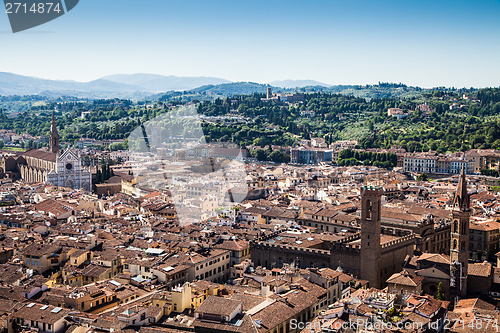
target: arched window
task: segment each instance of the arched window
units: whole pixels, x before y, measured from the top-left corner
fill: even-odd
[[[454,233],[458,233],[459,229],[459,225],[458,220],[454,220],[453,227],[453,231]]]
[[[453,241],[453,249],[458,250],[458,243],[456,239]]]
[[[372,209],[372,205],[370,200],[367,200],[366,203],[367,211],[366,218],[371,218]]]

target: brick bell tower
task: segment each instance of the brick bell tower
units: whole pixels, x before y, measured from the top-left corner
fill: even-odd
[[[382,188],[370,186],[363,186],[361,190],[361,218],[360,222],[361,226],[361,265],[360,269],[361,279],[368,280],[370,284],[370,287],[381,288],[381,273],[379,265],[381,254],[381,221],[380,219]]]
[[[462,169],[459,182],[453,203],[452,214],[450,260],[450,277],[451,275],[450,288],[453,296],[466,296],[467,292],[468,258],[469,260],[469,234],[470,204],[470,198],[467,189],[467,183],[464,169]]]
[[[57,154],[59,149],[59,136],[57,131],[57,127],[55,119],[55,114],[53,110],[52,115],[51,126],[50,137],[49,148],[50,152],[55,153]]]

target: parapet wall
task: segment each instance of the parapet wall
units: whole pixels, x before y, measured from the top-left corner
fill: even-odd
[[[361,247],[361,245],[359,244],[353,244],[337,243],[339,244],[334,244],[332,248],[332,251],[351,251],[354,253],[360,253]]]
[[[251,241],[251,243],[253,243],[265,241],[278,236],[285,231],[283,230],[278,230],[264,236],[259,237]]]
[[[299,253],[300,252],[305,253],[325,255],[329,255],[330,251],[329,250],[325,250],[310,248],[292,246],[280,244],[276,244],[260,242],[255,242],[252,244],[252,248],[269,249],[267,250],[274,251],[280,250],[283,251],[291,251],[295,253]]]
[[[399,247],[406,246],[413,244],[416,242],[416,237],[415,233],[410,235],[404,236],[391,241],[386,242],[381,244],[382,252],[390,251],[391,249]]]
[[[313,267],[329,267],[330,261],[330,251],[326,250],[308,248],[278,244],[274,244],[262,242],[252,242],[250,247],[251,259],[257,266],[263,266],[268,268],[277,267],[282,267],[283,264],[292,262],[302,268]]]

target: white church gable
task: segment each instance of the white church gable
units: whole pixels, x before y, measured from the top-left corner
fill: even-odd
[[[77,189],[80,188],[91,190],[91,172],[83,166],[81,157],[73,151],[68,149],[56,158],[56,170],[49,173],[47,181],[57,186],[69,187]]]

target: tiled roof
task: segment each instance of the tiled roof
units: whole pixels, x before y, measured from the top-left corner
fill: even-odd
[[[330,279],[331,280],[338,277],[342,275],[343,273],[336,270],[334,270],[330,268],[322,268],[324,269],[320,269],[318,272],[320,276],[326,279]]]
[[[427,261],[440,264],[444,264],[449,265],[450,263],[450,257],[447,255],[440,254],[424,253],[417,259],[418,262],[425,261]]]
[[[216,315],[224,316],[228,316],[232,314],[238,307],[242,305],[241,301],[229,299],[224,298],[210,295],[195,311],[197,313]]]
[[[288,319],[298,314],[299,311],[288,306],[283,302],[277,301],[267,306],[258,312],[252,315],[253,321],[257,323],[257,327],[260,332],[270,332],[274,328]]]
[[[86,276],[97,277],[101,276],[103,274],[107,271],[109,270],[109,268],[92,264],[91,264],[87,266],[82,270],[82,275]]]
[[[62,203],[52,199],[47,199],[35,205],[37,211],[42,211],[42,212],[54,214],[56,217],[63,214],[64,214],[77,209],[73,205],[66,203]]]
[[[342,273],[339,277],[339,281],[343,282],[344,283],[349,283],[351,281],[355,279],[350,275]]]
[[[37,256],[50,255],[58,251],[61,247],[57,245],[51,244],[42,244],[32,243],[22,250],[25,255]]]
[[[31,149],[22,154],[23,155],[28,157],[32,157],[34,158],[52,162],[56,162],[57,154],[47,151],[36,149]]]
[[[437,300],[431,296],[422,296],[412,295],[408,301],[408,303],[412,304],[416,304],[416,309],[421,313],[427,316],[427,317],[431,317],[435,313],[442,307],[443,303],[442,301]]]
[[[26,303],[28,304],[13,314],[13,317],[22,319],[40,322],[48,324],[53,324],[62,319],[72,311],[60,308],[56,308],[53,306],[48,306],[46,307],[42,304],[34,304],[33,306],[29,307],[30,304]]]
[[[482,231],[492,231],[499,230],[500,228],[500,223],[492,220],[488,220],[490,221],[480,222],[476,222],[470,223],[470,229]]]
[[[239,294],[233,294],[231,297],[232,300],[234,300],[238,301],[242,303],[242,310],[245,312],[259,305],[266,301],[266,298],[261,296],[257,296],[246,294],[241,294],[237,293]]]
[[[454,312],[465,313],[472,312],[472,311],[477,309],[486,310],[495,310],[496,308],[494,304],[491,304],[479,298],[470,298],[468,299],[460,299],[458,303],[455,306]]]
[[[410,275],[407,271],[403,271],[403,272],[393,274],[386,282],[389,283],[399,285],[403,285],[408,286],[415,287],[421,284],[424,278],[420,276],[414,276]]]
[[[483,263],[470,263],[468,266],[468,275],[471,275],[483,277],[487,277],[491,276],[492,272],[492,265],[489,263],[485,262]]]
[[[221,244],[216,245],[215,248],[228,250],[235,251],[241,251],[249,248],[249,244],[247,241],[243,240],[229,240],[225,241]]]

